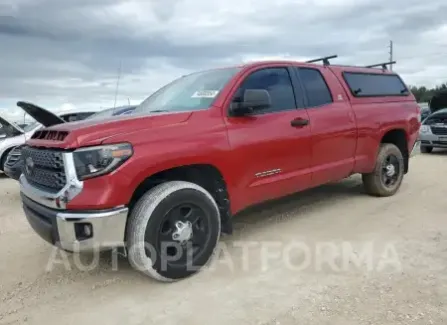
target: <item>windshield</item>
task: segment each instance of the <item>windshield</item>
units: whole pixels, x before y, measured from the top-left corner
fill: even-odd
[[[211,70],[195,73],[179,78],[159,89],[140,104],[135,111],[136,114],[158,111],[166,111],[171,112],[197,110],[205,109],[209,108],[218,94],[232,77],[241,69],[239,68],[228,68],[224,69]]]

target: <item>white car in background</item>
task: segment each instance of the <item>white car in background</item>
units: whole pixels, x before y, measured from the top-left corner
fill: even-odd
[[[5,138],[7,137],[6,132],[6,128],[3,127],[1,123],[0,124],[0,140]],[[17,123],[13,123],[20,128],[22,128],[22,129],[28,125],[28,123],[23,123],[21,124]]]
[[[419,138],[421,141],[421,153],[431,153],[434,148],[440,148],[447,149],[447,90],[437,91],[430,101],[429,104],[430,113],[422,122],[419,133]]]
[[[0,121],[1,129],[4,133],[4,137],[0,138],[0,171],[4,171],[5,164],[8,154],[12,149],[25,143],[34,133],[36,131],[45,126],[35,121],[21,128],[18,124],[11,122],[0,116]],[[76,112],[71,112],[62,114],[58,116],[54,115],[53,121],[49,121],[49,123],[53,122],[55,124],[80,120],[85,118],[95,113],[95,111],[80,111]]]

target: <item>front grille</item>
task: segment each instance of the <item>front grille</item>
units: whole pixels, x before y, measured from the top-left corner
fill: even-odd
[[[63,159],[62,152],[45,149],[40,149],[24,146],[21,151],[24,164],[23,169],[23,173],[30,184],[48,191],[55,192],[60,190],[66,185],[66,178]]]
[[[11,167],[15,165],[21,158],[21,152],[22,146],[18,146],[11,150],[9,154],[5,163],[6,166]]]
[[[431,130],[433,134],[438,135],[447,135],[447,127],[441,127],[431,126]]]
[[[55,141],[62,141],[67,137],[68,133],[69,132],[64,131],[46,130],[39,130],[34,133],[31,138],[33,139],[37,139]]]

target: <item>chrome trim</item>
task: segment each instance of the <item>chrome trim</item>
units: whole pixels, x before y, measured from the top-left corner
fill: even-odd
[[[62,210],[66,208],[67,203],[79,194],[80,194],[83,188],[83,182],[78,180],[75,168],[73,156],[72,152],[62,153],[64,164],[64,168],[66,176],[66,185],[61,190],[56,193],[50,193],[36,188],[29,183],[23,173],[22,174],[19,179],[21,192],[34,201],[47,207],[55,209]]]
[[[270,170],[262,172],[256,173],[255,176],[257,178],[269,176],[280,173],[281,171],[281,169],[272,169],[274,170]]]
[[[101,218],[110,217],[120,213],[125,212],[127,215],[128,209],[128,208],[124,206],[120,206],[110,210],[102,211],[100,210],[89,213],[85,212],[78,213],[66,212],[61,212],[57,213],[58,218],[60,218],[65,221],[69,221],[73,219],[82,219]]]
[[[124,247],[125,230],[128,212],[128,207],[118,207],[113,210],[92,212],[93,213],[68,213],[64,212],[58,213],[56,218],[59,237],[59,246],[63,249],[76,252],[83,251],[93,251],[98,249],[120,247]],[[93,235],[91,238],[79,241],[76,238],[74,225],[78,223],[87,223],[91,224],[93,231]]]

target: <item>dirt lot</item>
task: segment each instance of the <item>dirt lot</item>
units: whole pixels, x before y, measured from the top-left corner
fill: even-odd
[[[211,324],[215,325],[242,324],[328,324],[332,325],[387,324],[447,324],[447,152],[413,157],[411,168],[397,196],[381,199],[369,197],[362,193],[360,179],[355,177],[256,208],[237,217],[235,236],[223,238],[220,257],[209,269],[187,280],[172,284],[156,283],[133,271],[124,259],[119,259],[117,264],[111,254],[103,254],[92,270],[80,271],[79,267],[93,261],[89,255],[80,260],[69,256],[64,265],[63,256],[35,235],[28,225],[20,208],[18,184],[0,175],[0,324],[118,324]],[[253,242],[246,253],[237,244]]]

